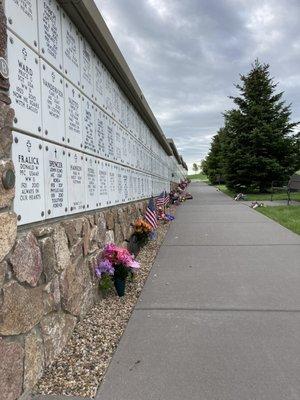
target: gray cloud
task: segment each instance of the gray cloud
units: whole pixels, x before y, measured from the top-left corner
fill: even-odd
[[[233,84],[238,82],[240,73],[246,73],[255,58],[270,64],[272,75],[279,84],[279,90],[285,91],[285,99],[293,104],[293,120],[300,120],[300,40],[298,19],[300,10],[299,0],[211,0],[122,0],[95,0],[124,56],[133,72],[166,135],[173,138],[188,164],[202,159],[208,151],[211,138],[223,124],[222,112],[232,107],[232,102],[228,97],[236,92]]]

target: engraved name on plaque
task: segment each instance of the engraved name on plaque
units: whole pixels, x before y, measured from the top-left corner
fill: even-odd
[[[65,119],[66,133],[67,143],[72,147],[76,149],[82,149],[82,118],[81,105],[82,101],[80,92],[73,85],[66,81],[65,82]]]
[[[38,48],[38,41],[37,18],[37,11],[36,0],[5,0],[5,7],[6,15],[8,23],[7,26],[11,29],[18,35],[29,45],[36,49]]]
[[[76,27],[64,12],[62,12],[62,29],[63,51],[63,66],[65,75],[76,85],[80,87],[80,44],[78,31]]]
[[[80,55],[81,77],[81,86],[83,90],[88,97],[93,97],[93,68],[94,56],[91,48],[87,41],[84,38],[80,37]]]
[[[92,154],[96,154],[96,146],[95,127],[94,110],[94,106],[92,102],[82,95],[82,119],[83,149],[87,152]]]
[[[44,143],[44,163],[45,185],[45,196],[46,218],[58,217],[67,214],[68,210],[67,187],[67,156],[65,148],[49,143]]]
[[[108,116],[107,118],[106,114],[100,109],[101,108],[95,107],[95,126],[96,146],[96,150],[97,154],[101,157],[107,158],[108,156],[107,130],[106,125]]]
[[[43,57],[51,64],[59,70],[62,70],[62,44],[61,21],[61,12],[60,8],[58,4],[55,0],[38,0],[39,32],[39,36],[40,52]]]
[[[97,183],[98,177],[98,159],[94,157],[90,156],[85,156],[85,173],[86,195],[86,204],[87,210],[92,210],[98,207],[98,181]]]
[[[108,179],[109,169],[108,164],[106,161],[100,160],[98,167],[98,178],[99,198],[99,206],[102,207],[106,206],[108,203],[108,193],[109,195],[108,188]]]
[[[64,96],[63,79],[49,64],[42,62],[41,66],[42,88],[42,104],[43,130],[44,136],[58,143],[63,143],[65,140],[65,126],[64,103]]]
[[[40,71],[38,59],[34,52],[20,41],[17,37],[10,33],[8,35],[8,60],[10,75],[10,95],[12,103],[12,107],[15,111],[14,125],[20,129],[40,136],[42,133],[40,85]]]
[[[78,152],[71,150],[67,150],[68,154],[67,160],[68,174],[68,195],[69,213],[75,213],[80,212],[85,210],[85,203],[86,199],[85,188],[84,158],[82,154]]]
[[[15,167],[16,179],[14,206],[14,210],[18,217],[18,225],[39,221],[45,218],[44,174],[43,159],[43,148],[42,141],[20,133],[14,132],[13,135],[12,158]]]

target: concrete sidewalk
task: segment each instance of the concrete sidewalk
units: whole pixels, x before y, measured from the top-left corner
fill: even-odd
[[[235,202],[225,195],[204,184],[196,183],[189,187],[195,198],[179,207],[176,218],[158,255],[139,302],[131,318],[97,396],[98,400],[300,400],[300,237],[246,206]]]

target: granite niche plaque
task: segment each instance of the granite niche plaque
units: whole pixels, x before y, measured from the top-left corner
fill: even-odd
[[[108,158],[108,149],[107,134],[107,130],[106,126],[107,122],[107,116],[100,108],[96,107],[95,108],[95,124],[96,146],[96,150],[97,154],[101,157]]]
[[[68,213],[67,184],[67,154],[65,148],[49,143],[44,143],[44,163],[45,185],[45,196],[46,218],[59,217]]]
[[[128,169],[128,189],[129,201],[132,201],[134,196],[133,193],[133,171],[130,169]]]
[[[81,77],[81,87],[84,92],[88,97],[92,98],[93,96],[93,68],[94,56],[91,48],[87,41],[84,38],[80,37],[80,55]]]
[[[85,159],[85,172],[86,194],[86,206],[87,210],[92,210],[97,208],[98,206],[98,181],[97,183],[98,177],[98,159],[95,157],[90,156],[86,156]]]
[[[68,150],[67,165],[68,191],[68,195],[69,213],[75,213],[84,211],[86,207],[85,206],[86,199],[85,188],[84,156],[80,153],[72,150]]]
[[[103,65],[100,60],[96,57],[94,59],[94,98],[98,105],[102,107],[104,107],[105,103],[104,80],[104,69]]]
[[[117,197],[117,175],[113,163],[108,162],[107,164],[108,166],[108,194],[109,192],[108,199],[108,204],[110,205],[114,205]]]
[[[122,128],[118,125],[116,123],[115,130],[115,158],[117,162],[121,162],[122,156]]]
[[[128,178],[128,169],[126,167],[122,167],[122,171],[123,189],[123,193],[122,191],[123,196],[122,201],[124,202],[128,202],[129,200],[129,195]]]
[[[115,165],[115,167],[117,175],[117,195],[115,201],[115,203],[121,203],[123,200],[123,178],[122,167],[118,165]]]
[[[95,127],[94,110],[94,106],[92,102],[86,97],[82,95],[82,129],[83,139],[82,137],[84,151],[85,151],[91,154],[96,154],[96,146]]]
[[[113,118],[108,117],[106,126],[107,132],[108,153],[108,155],[109,159],[114,160],[115,158],[115,124],[112,119]]]
[[[63,51],[63,65],[64,73],[75,85],[80,86],[80,57],[79,36],[78,31],[76,27],[64,12],[62,12],[62,29]]]
[[[81,93],[71,83],[65,80],[65,117],[66,133],[67,143],[72,147],[78,150],[82,148],[82,121],[81,102],[82,104]]]
[[[106,161],[100,160],[99,164],[98,165],[98,185],[99,191],[98,189],[99,197],[99,206],[101,207],[105,207],[108,203],[108,198],[109,192],[108,181],[109,169],[108,164]]]
[[[14,126],[31,133],[40,136],[42,133],[41,108],[40,75],[39,61],[35,53],[15,36],[9,32],[8,37],[8,60],[10,75],[10,95],[12,103],[12,107],[15,111]]]
[[[64,101],[64,96],[63,79],[60,74],[55,71],[49,64],[42,62],[41,66],[42,88],[42,106],[43,132],[44,136],[58,143],[65,143],[65,124]]]
[[[61,12],[60,7],[55,0],[37,0],[38,7],[39,27],[39,37],[40,53],[42,57],[46,59],[49,63],[62,72],[62,43],[61,20]]]
[[[38,46],[38,40],[37,17],[37,9],[36,0],[5,0],[5,9],[7,20],[7,26],[20,37],[25,42],[30,46],[37,50]]]
[[[16,180],[15,189],[14,210],[18,217],[18,225],[21,225],[45,219],[45,202],[44,177],[43,154],[43,144],[41,140],[20,133],[14,132],[13,135],[12,158],[15,168]]]

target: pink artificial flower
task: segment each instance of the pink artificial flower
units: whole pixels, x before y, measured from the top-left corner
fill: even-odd
[[[129,265],[130,268],[134,270],[138,269],[140,268],[140,264],[136,261],[133,259],[132,259],[131,263]]]
[[[128,250],[124,248],[118,248],[117,251],[117,261],[121,264],[128,266],[132,259],[132,257]]]
[[[107,259],[113,263],[115,263],[116,262],[117,250],[118,249],[116,245],[112,243],[108,243],[104,248],[102,255],[102,257]]]

